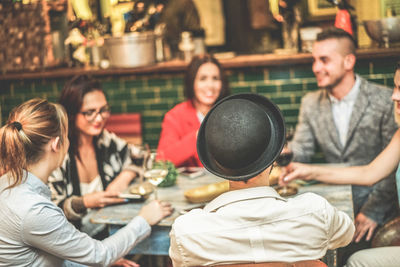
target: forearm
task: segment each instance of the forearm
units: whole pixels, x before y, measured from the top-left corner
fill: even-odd
[[[376,183],[382,179],[388,176],[396,167],[398,162],[397,157],[386,160],[386,157],[379,157],[368,165],[359,166],[345,167],[327,167],[321,166],[311,165],[310,178],[309,180],[317,180],[328,183],[337,184],[344,184],[363,185],[370,186]],[[386,153],[388,157],[391,153]]]
[[[131,250],[134,245],[150,234],[151,229],[147,222],[139,216],[135,217],[130,223],[115,234],[102,241],[94,240],[86,234],[79,231],[71,224],[67,222],[63,214],[57,209],[55,209],[49,205],[45,206],[42,205],[26,215],[22,236],[26,244],[61,258],[71,260],[78,263],[93,266],[108,266]]]
[[[394,174],[392,174],[375,184],[372,191],[369,195],[367,201],[363,205],[360,211],[362,213],[379,224],[383,224],[386,220],[396,216],[397,204],[397,192],[396,183],[395,179]]]
[[[310,175],[308,180],[316,180],[327,183],[336,184],[348,184],[365,185],[370,184],[374,180],[371,175],[368,175],[368,170],[367,166],[342,167],[331,167],[311,165]]]
[[[107,186],[106,191],[112,191],[121,192],[125,190],[136,176],[136,172],[129,170],[124,170]]]

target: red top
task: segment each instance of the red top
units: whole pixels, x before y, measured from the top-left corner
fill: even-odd
[[[171,160],[177,167],[184,166],[203,166],[199,160],[196,147],[197,133],[200,127],[200,123],[197,116],[197,112],[193,105],[191,99],[182,103],[176,105],[176,106],[166,113],[162,125],[162,129],[158,147],[158,150],[164,151],[164,156],[167,160]]]

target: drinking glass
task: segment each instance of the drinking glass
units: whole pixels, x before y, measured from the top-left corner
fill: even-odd
[[[289,165],[292,160],[293,156],[293,152],[289,151],[287,152],[283,152],[277,157],[276,162],[279,166],[284,167],[288,165]]]
[[[281,167],[285,167],[288,165],[289,165],[293,158],[293,153],[292,151],[288,149],[288,145],[287,142],[292,140],[292,139],[294,135],[294,130],[293,126],[289,126],[291,127],[288,127],[285,138],[287,138],[286,139],[283,151],[277,158],[276,160],[276,164]],[[288,189],[287,185],[286,185],[282,187],[282,192],[285,193],[286,193]]]
[[[287,129],[285,139],[286,139],[285,142],[284,148],[280,155],[277,157],[276,162],[279,166],[283,167],[287,166],[291,162],[293,157],[293,153],[292,151],[288,149],[288,144],[287,142],[292,140],[294,135],[294,128],[293,126],[289,126]]]
[[[163,153],[159,151],[158,153],[156,150],[152,150],[145,156],[143,165],[144,171],[144,178],[154,186],[154,193],[155,199],[158,199],[157,190],[157,186],[164,180],[168,173],[168,168],[163,156]]]
[[[144,181],[143,172],[145,170],[144,166],[145,162],[145,159],[150,152],[150,150],[147,144],[143,145],[129,145],[130,152],[132,160],[133,164],[140,167],[144,170],[139,172],[139,180],[142,184]]]

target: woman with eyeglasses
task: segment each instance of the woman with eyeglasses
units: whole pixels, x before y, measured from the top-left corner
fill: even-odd
[[[124,199],[117,197],[125,189],[137,175],[138,167],[133,164],[128,144],[120,138],[104,129],[106,122],[110,115],[110,109],[103,91],[99,82],[85,75],[74,77],[65,84],[58,102],[66,109],[69,122],[69,129],[68,136],[70,143],[69,151],[61,167],[50,176],[50,185],[53,192],[53,201],[62,208],[67,218],[79,229],[98,239],[102,239],[108,235],[106,225],[92,224],[84,216],[88,209],[102,207],[113,204],[124,203]]]
[[[0,260],[0,266],[29,266],[38,267],[87,265],[92,266],[108,266],[127,253],[141,240],[150,234],[151,227],[163,218],[171,213],[171,208],[168,204],[154,201],[143,207],[137,216],[123,228],[116,232],[113,236],[102,241],[98,241],[79,231],[67,220],[62,210],[51,201],[51,192],[47,185],[49,175],[62,164],[68,149],[68,124],[67,115],[61,105],[51,103],[43,99],[32,99],[13,109],[6,124],[0,128]]]

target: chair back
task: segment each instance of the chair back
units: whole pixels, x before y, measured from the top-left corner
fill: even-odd
[[[400,246],[400,217],[397,217],[388,222],[377,231],[374,236],[371,243],[371,247],[373,248],[391,246]]]
[[[114,133],[118,136],[126,141],[130,144],[138,145],[142,144],[142,135],[141,114],[139,113],[125,113],[121,114],[112,114],[107,121],[105,128],[109,131]]]
[[[290,263],[284,262],[276,262],[256,263],[250,263],[236,264],[218,265],[214,265],[214,267],[328,267],[325,263],[319,260],[308,260],[304,261],[299,261]]]

